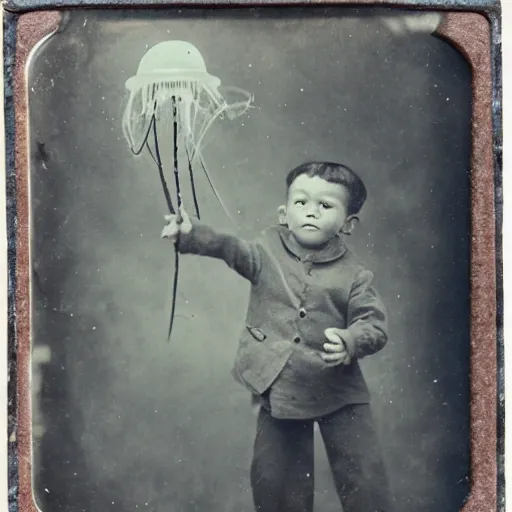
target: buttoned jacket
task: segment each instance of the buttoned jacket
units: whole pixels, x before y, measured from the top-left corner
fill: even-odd
[[[190,234],[181,234],[178,248],[180,252],[222,259],[225,263],[252,284],[245,325],[241,335],[232,373],[237,381],[245,385],[253,394],[264,397],[274,417],[286,419],[304,419],[322,416],[349,404],[366,403],[371,399],[358,360],[382,349],[387,341],[387,314],[380,298],[372,284],[373,274],[363,267],[347,247],[342,237],[335,237],[323,249],[310,251],[299,245],[287,227],[281,225],[269,227],[255,241],[248,241],[234,235],[221,233],[195,220]],[[326,342],[325,329],[336,327],[351,358],[351,364],[328,365],[321,357]]]

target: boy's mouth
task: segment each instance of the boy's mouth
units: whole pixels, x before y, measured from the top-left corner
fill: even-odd
[[[304,229],[311,230],[316,230],[320,229],[316,225],[307,223],[302,226]]]

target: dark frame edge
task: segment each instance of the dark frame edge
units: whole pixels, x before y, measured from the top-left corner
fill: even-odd
[[[411,9],[477,12],[485,17],[490,23],[491,45],[492,142],[493,156],[495,235],[496,311],[497,387],[496,391],[497,409],[497,444],[496,448],[497,476],[496,485],[497,511],[505,511],[504,466],[505,406],[504,373],[503,304],[503,264],[502,241],[503,205],[502,166],[502,88],[501,79],[502,71],[501,48],[501,8],[498,2],[491,2],[487,5],[468,8],[467,2],[456,2],[465,5],[440,7],[429,2],[382,2],[343,2],[325,4],[318,2],[268,2],[264,0],[260,3],[236,2],[223,5],[207,2],[181,2],[135,5],[128,3],[112,4],[87,2],[82,5],[70,5],[69,9],[132,8],[169,8],[184,5],[192,8],[278,6],[298,7],[302,6],[323,7],[336,6],[401,7]],[[9,367],[8,380],[9,400],[8,404],[9,496],[9,512],[26,512],[17,506],[19,493],[18,434],[19,395],[17,390],[18,376],[17,350],[18,344],[16,298],[18,285],[16,274],[18,259],[17,243],[19,235],[16,175],[16,159],[15,76],[17,33],[19,19],[24,13],[48,9],[52,11],[69,10],[65,3],[55,9],[50,6],[32,7],[22,10],[10,10],[4,5],[4,95],[6,152],[5,156],[6,172],[8,254],[8,340]]]
[[[491,24],[491,61],[492,99],[493,150],[495,213],[495,251],[496,279],[496,311],[497,385],[496,393],[497,409],[497,479],[496,485],[497,505],[499,512],[505,512],[506,508],[505,485],[505,370],[504,347],[504,294],[503,269],[503,139],[502,102],[503,98],[502,77],[502,21],[500,8],[499,12],[493,12],[489,14],[489,20]]]
[[[399,8],[415,10],[477,12],[485,15],[490,18],[494,15],[501,13],[501,0],[359,0],[265,0],[114,0],[63,0],[58,2],[54,0],[3,0],[3,9],[9,12],[19,14],[30,12],[48,10],[103,9],[135,9],[196,8],[219,9],[242,8],[313,7],[317,7],[378,8]]]
[[[4,44],[3,62],[4,66],[4,103],[5,141],[6,203],[7,253],[8,295],[7,323],[8,349],[8,446],[8,512],[15,510],[18,493],[18,465],[17,454],[18,450],[17,433],[18,420],[17,415],[18,404],[17,395],[17,363],[16,306],[15,294],[16,286],[16,192],[15,153],[14,149],[15,131],[14,67],[16,50],[16,32],[18,16],[5,12],[3,18]]]

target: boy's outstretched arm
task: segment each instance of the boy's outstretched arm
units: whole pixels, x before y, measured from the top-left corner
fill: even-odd
[[[370,271],[362,270],[356,277],[350,293],[348,306],[347,329],[337,329],[337,333],[343,341],[350,359],[356,359],[376,353],[384,347],[388,340],[387,327],[387,313],[376,291],[372,285],[373,275]]]
[[[178,251],[183,254],[192,254],[222,259],[227,265],[252,283],[256,284],[261,268],[261,255],[256,245],[233,235],[219,233],[212,228],[196,220],[191,220],[183,209],[180,216],[170,215],[165,217],[168,223],[162,231],[162,238],[168,238],[175,243]]]

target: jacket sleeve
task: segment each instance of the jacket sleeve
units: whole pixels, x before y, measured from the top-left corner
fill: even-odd
[[[220,233],[210,227],[193,219],[191,232],[187,234],[181,233],[177,244],[177,250],[183,254],[191,254],[215,258],[223,260],[227,265],[252,283],[256,285],[261,268],[261,255],[257,245],[233,235]]]
[[[361,358],[376,353],[384,347],[388,340],[387,327],[387,313],[378,294],[372,285],[373,275],[370,271],[362,270],[357,274],[350,293],[348,305],[347,328],[340,333],[351,358]]]

